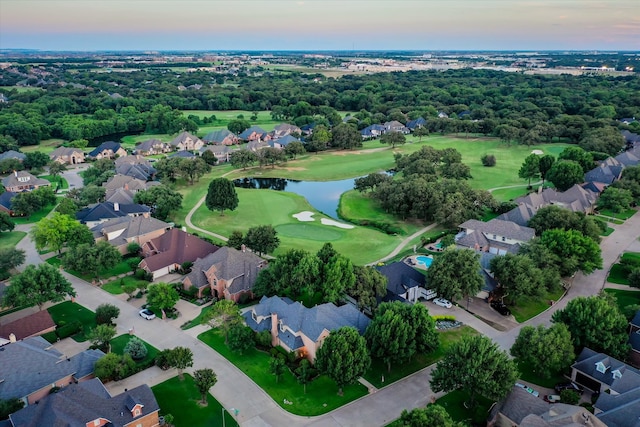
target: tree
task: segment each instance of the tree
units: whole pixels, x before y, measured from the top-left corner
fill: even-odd
[[[67,170],[66,164],[55,161],[51,161],[49,164],[49,173],[54,179],[60,175]]]
[[[401,132],[395,131],[385,132],[381,137],[379,141],[383,144],[389,144],[393,149],[397,145],[403,145],[406,143],[406,139],[405,135]]]
[[[180,380],[184,379],[183,371],[187,368],[193,366],[193,353],[191,349],[184,347],[179,347],[172,348],[167,356],[167,363],[169,366],[177,369]]]
[[[210,388],[214,386],[217,382],[217,376],[213,370],[209,368],[205,368],[203,369],[199,369],[194,371],[193,375],[194,383],[198,389],[201,395],[201,402],[203,405],[207,403],[207,395]]]
[[[254,345],[254,333],[252,329],[240,323],[234,323],[230,328],[228,335],[228,346],[231,351],[239,353],[241,355],[246,351],[250,350]]]
[[[258,160],[261,167],[266,165],[270,165],[274,168],[276,164],[282,163],[287,161],[287,157],[284,151],[278,148],[270,147],[265,147],[258,152]]]
[[[251,127],[250,121],[239,119],[237,120],[233,120],[228,123],[227,128],[229,131],[237,135],[242,133],[243,132],[247,129]]]
[[[296,159],[297,156],[306,153],[306,151],[303,144],[299,141],[293,141],[291,142],[285,146],[284,151],[285,153],[289,158]]]
[[[421,142],[423,136],[429,136],[429,130],[428,128],[424,126],[420,126],[413,131],[413,135],[418,137],[419,141]]]
[[[306,150],[312,152],[317,152],[326,150],[328,145],[332,139],[332,135],[330,130],[326,126],[322,125],[317,125],[313,130],[310,140],[308,138],[305,144]]]
[[[331,132],[332,138],[331,145],[336,148],[347,149],[357,148],[362,146],[362,137],[356,127],[346,123],[342,123],[334,127]]]
[[[601,229],[593,218],[581,212],[575,212],[555,205],[551,205],[540,208],[527,224],[530,227],[535,229],[537,235],[539,236],[545,231],[554,229],[569,230],[576,230],[598,243],[600,242],[600,237]]]
[[[640,267],[635,267],[637,268],[632,269],[627,278],[628,282],[629,282],[629,286],[633,287],[640,288]]]
[[[199,158],[195,158],[181,159],[179,166],[179,174],[192,185],[196,181],[206,173],[210,172],[211,168],[202,158]]]
[[[38,151],[26,153],[26,157],[23,162],[24,167],[28,169],[40,169],[47,165],[50,159],[48,155],[42,152]]]
[[[373,319],[367,328],[365,335],[372,356],[383,360],[387,365],[388,370],[390,373],[392,363],[401,364],[407,362],[417,353],[426,353],[435,350],[438,346],[438,337],[435,327],[435,322],[422,304],[408,305],[398,302],[382,303],[376,311]]]
[[[245,244],[252,249],[257,252],[261,257],[263,253],[273,252],[279,245],[280,241],[274,228],[270,225],[263,225],[249,228],[244,239]]]
[[[15,224],[8,213],[3,211],[0,211],[0,232],[7,231],[11,231],[15,228]]]
[[[562,403],[570,405],[577,405],[580,401],[580,396],[577,391],[568,389],[567,389],[560,391],[560,399]]]
[[[523,296],[540,295],[546,290],[541,280],[542,274],[531,259],[525,255],[519,255],[507,253],[503,256],[496,257],[492,259],[490,265],[491,271],[494,275],[504,293],[504,296],[509,298],[511,303],[515,303],[517,299]]]
[[[291,249],[270,262],[269,267],[260,271],[254,287],[254,293],[261,296],[285,295],[295,299],[305,292],[312,294],[316,291],[320,273],[320,263],[318,258],[312,254],[306,251],[295,249]]]
[[[134,202],[151,207],[152,216],[161,220],[166,220],[169,215],[172,211],[179,210],[182,206],[183,197],[181,193],[173,190],[165,185],[158,185],[152,187],[147,190],[138,191],[134,197]]]
[[[7,272],[12,269],[24,263],[26,258],[26,254],[24,250],[13,248],[0,248],[0,273]]]
[[[286,371],[286,365],[284,360],[280,357],[275,356],[271,358],[269,362],[269,369],[270,373],[276,377],[276,383],[278,383],[281,376]]]
[[[537,154],[532,154],[526,157],[518,173],[519,178],[528,179],[528,186],[531,187],[531,178],[537,178],[540,174],[539,164],[540,158]]]
[[[55,209],[55,211],[63,215],[66,215],[74,218],[79,209],[78,204],[72,199],[68,197],[63,198]]]
[[[628,324],[627,320],[616,305],[599,296],[579,297],[570,300],[564,309],[556,311],[552,316],[552,322],[565,324],[570,333],[574,347],[578,353],[583,347],[588,347],[593,350],[604,353],[619,359],[624,359],[628,354],[628,335],[627,330]]]
[[[225,178],[218,178],[211,181],[209,185],[207,195],[205,201],[207,208],[212,211],[219,210],[222,217],[225,209],[234,210],[237,208],[239,200],[233,182]]]
[[[574,230],[564,230],[554,229],[543,232],[540,238],[540,242],[549,249],[551,253],[558,257],[560,264],[558,265],[560,274],[564,277],[570,276],[579,270],[586,274],[593,272],[596,269],[602,268],[602,263],[601,250],[598,244],[588,237],[584,236],[581,232]]]
[[[218,163],[218,159],[217,158],[213,152],[209,150],[205,150],[201,155],[201,158],[207,165],[212,166],[216,165]]]
[[[469,403],[472,408],[476,405],[476,399],[478,395],[497,401],[503,399],[510,391],[518,377],[518,372],[514,361],[489,338],[479,335],[465,337],[451,346],[432,372],[430,383],[433,392],[443,391],[448,392],[461,389],[469,392]]]
[[[120,309],[114,305],[105,303],[99,305],[96,309],[95,313],[96,317],[96,324],[106,324],[110,325],[113,324],[113,320],[117,318],[120,313]]]
[[[4,306],[20,307],[35,304],[42,310],[43,305],[47,302],[61,302],[68,296],[75,297],[76,293],[71,284],[56,268],[46,263],[36,266],[32,265],[28,265],[22,273],[12,278],[11,284],[6,290],[2,302]]]
[[[403,410],[400,419],[393,424],[399,427],[464,427],[465,423],[456,422],[451,419],[451,417],[444,407],[436,404],[430,404],[424,408],[416,408],[411,411]]]
[[[63,258],[64,265],[71,270],[82,271],[90,271],[96,279],[100,279],[100,272],[114,267],[123,259],[118,249],[106,241],[101,241],[93,245],[85,243],[80,244],[69,249]]]
[[[163,158],[154,164],[154,166],[158,172],[164,182],[168,182],[172,183],[177,181],[177,177],[180,176],[180,166],[183,159],[176,157],[166,157],[168,158]]]
[[[491,154],[485,154],[481,157],[481,161],[484,167],[492,167],[496,165],[496,159],[495,155]]]
[[[91,167],[84,171],[83,176],[83,182],[85,186],[92,184],[98,186],[102,185],[106,181],[115,174],[114,161],[109,159],[104,158],[97,161],[93,163]],[[157,164],[161,164],[158,161]]]
[[[162,311],[163,319],[166,318],[165,310],[173,308],[179,299],[179,295],[175,288],[171,284],[163,283],[157,283],[148,287],[147,301],[150,306],[158,308]]]
[[[354,266],[355,282],[354,280],[353,285],[345,290],[348,295],[355,299],[359,309],[367,308],[372,309],[376,307],[378,298],[382,297],[386,294],[387,278],[374,268],[366,266]]]
[[[579,147],[571,146],[566,148],[561,152],[559,156],[559,160],[571,160],[576,162],[580,164],[582,168],[584,173],[585,173],[592,169],[594,165],[593,155]]]
[[[323,344],[318,350],[316,354],[316,366],[319,371],[327,375],[337,383],[339,389],[338,394],[342,396],[342,388],[346,385],[353,383],[367,371],[370,365],[371,361],[366,345],[365,339],[361,336],[355,328],[349,327],[342,327],[331,332],[329,336],[325,339]]]
[[[91,185],[87,185],[81,189],[74,189],[69,192],[66,196],[73,198],[80,207],[85,207],[91,204],[98,203],[104,201],[105,197],[106,191],[105,187],[99,187],[93,184],[89,184]]]
[[[569,160],[562,160],[554,163],[553,165],[547,174],[547,180],[553,183],[556,188],[560,191],[566,191],[574,185],[583,181],[584,177],[584,173],[582,167],[577,162]]]
[[[295,371],[296,376],[299,383],[303,385],[304,394],[306,394],[306,387],[308,383],[310,383],[317,374],[317,370],[312,366],[308,359],[302,359],[299,364],[298,368]]]
[[[57,251],[60,253],[64,245],[70,240],[76,237],[75,233],[82,233],[81,228],[87,229],[87,227],[68,215],[65,215],[55,212],[48,217],[43,218],[33,226],[30,232],[31,237],[35,244],[37,249],[40,250],[47,248],[53,251]]]
[[[539,163],[539,167],[540,175],[542,179],[543,183],[542,182],[543,186],[547,177],[547,175],[549,171],[555,162],[556,158],[552,155],[544,155],[540,157]]]
[[[115,337],[116,333],[115,327],[107,324],[101,324],[93,328],[89,334],[89,341],[95,346],[109,353],[111,349],[110,341]]]
[[[94,374],[104,382],[112,380],[120,380],[128,376],[134,372],[136,368],[136,364],[128,353],[121,356],[110,352],[95,362]]]
[[[613,187],[607,187],[601,194],[598,200],[598,209],[608,209],[615,213],[619,213],[630,208],[634,200],[630,190]]]
[[[571,364],[575,357],[573,349],[573,345],[569,331],[565,325],[561,323],[557,323],[548,328],[540,325],[538,327],[528,326],[523,327],[510,350],[511,354],[518,363],[522,363],[531,366],[534,374],[544,378],[549,378],[554,374],[560,373]]]
[[[16,412],[24,407],[24,401],[17,397],[7,399],[0,399],[0,421],[8,419],[9,415]]]
[[[457,250],[453,248],[447,248],[440,256],[436,257],[427,272],[427,277],[430,284],[437,293],[445,298],[454,301],[468,296],[477,294],[482,288],[484,281],[480,273],[481,267],[479,263],[479,256],[475,251],[468,249]]]
[[[203,316],[202,323],[208,323],[212,328],[215,327],[219,328],[223,333],[225,337],[225,344],[228,344],[230,329],[236,324],[241,323],[241,316],[240,311],[236,303],[230,300],[223,299],[214,303],[209,311]]]
[[[123,352],[130,355],[133,360],[141,360],[145,358],[148,354],[148,350],[146,346],[142,340],[134,336],[129,339],[129,340],[125,346]]]
[[[245,169],[249,166],[251,166],[258,161],[258,155],[254,152],[246,149],[242,149],[232,153],[230,157],[230,161],[231,165],[237,168],[239,167]]]
[[[232,247],[238,250],[240,250],[244,241],[244,236],[241,230],[235,230],[233,231],[232,231],[227,241],[227,246]]]
[[[578,145],[586,151],[607,153],[611,156],[615,156],[624,148],[625,140],[618,129],[612,126],[608,126],[603,128],[598,128],[588,131],[580,141]]]

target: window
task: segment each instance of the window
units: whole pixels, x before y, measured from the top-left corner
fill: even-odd
[[[497,237],[494,233],[493,235],[493,239],[494,241]]]
[[[622,376],[621,371],[617,369],[613,371],[612,372],[613,378],[616,379],[620,379]]]
[[[603,362],[597,362],[596,365],[596,370],[601,373],[605,373],[607,369]]]
[[[286,331],[285,330],[284,324],[283,324],[282,320],[279,321],[280,331],[282,332]]]
[[[502,240],[504,243],[506,240],[506,239],[503,235]]]
[[[257,322],[257,316],[254,310],[253,312],[252,310],[251,315],[253,320]]]

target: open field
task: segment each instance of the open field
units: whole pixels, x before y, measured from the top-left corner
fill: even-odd
[[[24,153],[39,151],[48,154],[53,151],[65,141],[62,139],[47,139],[49,140],[44,140],[39,143],[41,144],[36,145],[24,146],[20,147],[20,151]]]

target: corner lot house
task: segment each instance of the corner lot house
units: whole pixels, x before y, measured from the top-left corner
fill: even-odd
[[[112,397],[103,385],[98,378],[84,382],[70,385],[64,389],[43,399],[38,405],[30,406],[10,415],[10,427],[44,426],[131,427],[154,427],[160,425],[159,416],[159,406],[149,386],[145,384]]]
[[[85,161],[85,154],[81,149],[72,147],[59,147],[49,154],[50,160],[63,164],[71,164],[69,165],[84,163]]]
[[[299,303],[283,297],[273,296],[271,297],[263,297],[258,305],[253,306],[250,311],[245,312],[243,316],[248,326],[257,332],[268,330],[272,336],[272,345],[276,346],[281,345],[286,351],[295,351],[300,357],[305,357],[311,361],[315,360],[317,350],[331,331],[344,326],[355,327],[362,335],[371,320],[349,303],[339,307],[331,303],[325,303],[308,309]]]
[[[34,190],[41,187],[50,186],[52,185],[49,181],[39,178],[25,171],[13,171],[15,172],[2,179],[2,183],[6,190],[6,191],[15,193]]]

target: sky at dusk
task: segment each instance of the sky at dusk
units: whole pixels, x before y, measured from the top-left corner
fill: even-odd
[[[182,0],[0,0],[0,49],[19,48],[50,50],[372,50],[640,50],[640,0],[385,0]]]

